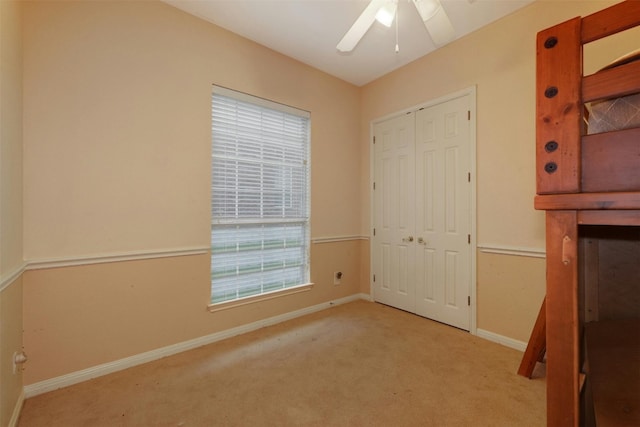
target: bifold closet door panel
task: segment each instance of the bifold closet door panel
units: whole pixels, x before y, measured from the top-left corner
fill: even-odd
[[[464,96],[416,111],[416,208],[417,262],[416,266],[417,292],[416,313],[423,316],[469,331],[470,321],[470,307],[469,302],[471,273],[470,269],[471,261],[470,239],[471,227],[471,183],[469,177],[471,162],[469,107],[469,96]]]
[[[374,218],[374,232],[372,248],[373,254],[374,300],[411,312],[415,312],[415,246],[414,242],[415,224],[415,182],[414,175],[415,128],[414,113],[410,113],[374,125]]]

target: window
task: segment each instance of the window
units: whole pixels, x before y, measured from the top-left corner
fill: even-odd
[[[309,113],[259,98],[214,86],[212,100],[212,145],[211,304],[219,303],[272,292],[309,283],[309,170],[310,123]]]

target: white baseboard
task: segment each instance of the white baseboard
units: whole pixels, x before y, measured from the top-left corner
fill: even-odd
[[[476,332],[477,336],[499,344],[518,350],[524,352],[527,346],[527,343],[517,340],[501,335],[488,331],[478,328]]]
[[[326,302],[277,316],[272,317],[205,336],[179,343],[96,366],[25,386],[24,391],[24,397],[28,398],[122,370],[206,345],[228,338],[269,326],[336,306],[361,299],[371,300],[368,294],[356,294],[350,296]]]
[[[25,397],[25,393],[24,390],[23,390],[18,398],[13,411],[12,416],[9,421],[8,427],[16,427],[18,424],[18,422],[23,405]]]
[[[370,302],[374,302],[373,296],[369,294],[360,293],[359,295],[358,293],[359,299],[364,300]]]

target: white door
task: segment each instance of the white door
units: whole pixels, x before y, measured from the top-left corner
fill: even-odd
[[[466,330],[470,330],[471,260],[471,167],[472,157],[469,114],[471,97],[469,94],[375,124],[374,129],[374,184],[373,197],[374,235],[372,241],[372,267],[374,300]]]
[[[420,110],[416,114],[416,252],[416,313],[423,316],[466,330],[470,329],[471,251],[471,151],[470,146],[469,95]]]
[[[374,290],[375,300],[411,312],[415,312],[415,241],[412,234],[415,230],[415,207],[414,203],[415,183],[414,165],[415,139],[415,115],[411,113],[376,124],[374,128],[375,188],[374,192],[375,228],[372,248],[373,252],[372,259],[375,265]]]

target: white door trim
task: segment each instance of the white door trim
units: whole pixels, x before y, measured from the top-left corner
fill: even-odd
[[[477,115],[476,86],[474,85],[462,90],[448,94],[396,112],[375,119],[370,122],[369,138],[370,150],[369,186],[370,196],[370,241],[372,241],[372,226],[374,222],[374,197],[373,193],[374,171],[374,155],[373,144],[374,124],[417,110],[439,104],[468,95],[470,99],[470,129],[469,136],[470,140],[471,174],[471,198],[470,202],[471,210],[471,281],[470,298],[471,296],[469,331],[472,335],[477,335],[477,153],[476,148],[477,144],[476,121]],[[370,267],[370,296],[374,297],[373,269]],[[370,265],[373,266],[373,251],[370,246]]]

